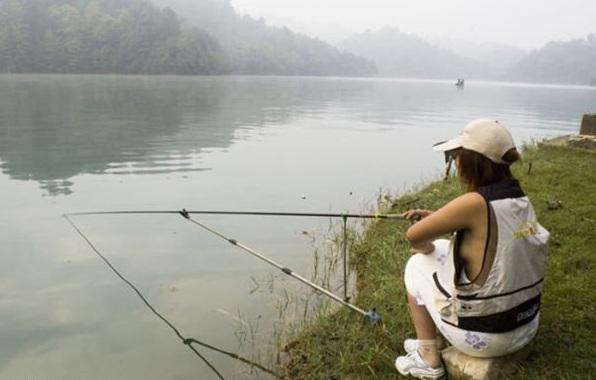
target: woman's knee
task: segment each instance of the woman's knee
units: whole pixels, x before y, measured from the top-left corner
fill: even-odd
[[[409,258],[407,262],[404,270],[405,274],[409,274],[415,271],[417,271],[421,269],[425,254],[418,253],[413,255]]]
[[[416,283],[420,278],[421,274],[423,270],[425,258],[423,254],[413,254],[408,260],[405,267],[404,274],[404,280],[407,291],[411,294],[415,294]]]
[[[445,264],[449,247],[449,241],[444,239],[439,239],[432,242],[435,246],[435,250],[428,254],[424,254],[418,253],[411,256],[406,263],[404,271],[404,280],[406,288],[410,294],[414,295],[417,289],[421,286],[421,282],[429,280],[434,272],[438,270],[441,266]]]

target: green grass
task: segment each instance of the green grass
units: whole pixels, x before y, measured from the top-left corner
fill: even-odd
[[[596,378],[595,352],[596,336],[592,329],[596,328],[595,318],[596,286],[594,273],[596,249],[596,152],[561,147],[541,146],[525,149],[523,163],[515,165],[514,172],[533,203],[540,223],[551,232],[550,248],[541,313],[541,325],[530,356],[517,372],[515,378],[550,379]],[[345,309],[331,315],[318,318],[289,345],[290,362],[284,369],[287,378],[306,379],[328,379],[395,378],[399,376],[393,366],[394,358],[401,353],[403,339],[414,336],[405,301],[405,291],[402,278],[405,263],[409,256],[409,247],[403,236],[409,224],[399,221],[380,221],[370,226],[351,250],[351,264],[357,273],[358,296],[354,303],[364,308],[376,307],[383,318],[385,328],[375,327],[363,322],[357,314]],[[461,192],[461,186],[453,179],[435,182],[417,192],[404,195],[395,201],[391,211],[400,212],[407,208],[437,209]],[[533,169],[528,175],[529,163]]]

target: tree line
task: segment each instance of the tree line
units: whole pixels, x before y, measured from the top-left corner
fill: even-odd
[[[236,27],[226,35],[216,35],[199,24],[183,23],[172,8],[159,8],[147,0],[1,0],[0,5],[0,72],[23,73],[93,73],[205,75],[234,73],[243,74],[314,75],[369,75],[375,72],[374,64],[364,59],[343,53],[323,42],[295,34],[286,29],[273,30],[256,20],[246,19],[238,25],[222,25],[223,28]],[[213,20],[224,23],[216,14],[201,14],[207,25]],[[229,33],[236,37],[230,44]]]
[[[584,39],[575,39],[567,41],[553,41],[541,48],[533,51],[516,65],[512,67],[507,74],[507,78],[515,80],[548,83],[565,83],[587,85],[596,85],[596,35],[590,34]]]
[[[170,9],[159,10],[146,1],[140,0],[3,0],[0,4],[0,72],[99,73],[150,74],[164,73],[181,74],[216,74],[225,72],[226,67],[219,43],[208,34],[196,28],[182,28],[177,15]]]
[[[204,29],[219,40],[233,73],[249,75],[305,75],[328,76],[371,76],[377,73],[376,65],[372,61],[351,53],[345,52],[321,40],[294,32],[285,27],[270,26],[264,20],[238,14],[228,0],[154,0],[159,6],[170,7],[183,16],[186,24]]]
[[[340,46],[345,50],[372,60],[376,63],[380,75],[402,77],[437,78],[455,78],[460,77],[476,79],[488,79],[510,81],[596,85],[596,37],[593,33],[583,38],[564,41],[553,41],[538,49],[528,52],[524,52],[514,59],[507,56],[507,49],[495,50],[481,58],[474,59],[460,55],[455,52],[435,46],[415,35],[402,32],[395,28],[384,28],[377,31],[356,34],[343,41]]]

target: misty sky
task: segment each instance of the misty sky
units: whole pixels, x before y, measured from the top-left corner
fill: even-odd
[[[232,0],[232,4],[239,12],[265,18],[270,24],[287,26],[292,30],[335,42],[353,33],[374,29],[387,25],[399,27],[402,31],[415,33],[425,37],[461,39],[473,42],[497,42],[527,48],[539,47],[548,41],[584,37],[589,33],[596,33],[596,0]]]

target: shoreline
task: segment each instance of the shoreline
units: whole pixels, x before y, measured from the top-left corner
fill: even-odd
[[[453,87],[454,83],[454,78],[427,78],[378,76],[345,76],[323,75],[312,75],[244,74],[236,74],[232,73],[224,74],[213,74],[195,75],[173,74],[112,73],[37,73],[33,72],[29,73],[25,72],[14,73],[6,72],[0,72],[0,77],[22,77],[29,76],[66,77],[86,76],[93,77],[119,77],[142,78],[244,78],[295,79],[314,79],[343,80],[364,81],[413,82],[417,83],[422,82],[447,84]],[[482,86],[525,87],[532,88],[575,89],[591,91],[596,91],[596,85],[572,83],[546,82],[523,82],[486,78],[466,79],[466,84],[474,84]]]
[[[596,280],[593,275],[596,260],[592,243],[596,238],[596,174],[593,169],[596,165],[596,151],[540,143],[524,149],[522,163],[514,165],[513,170],[535,207],[539,220],[551,233],[550,250],[541,315],[541,326],[529,359],[517,371],[514,378],[561,378],[576,377],[580,374],[593,374],[594,343],[591,337],[591,325],[595,323],[593,299],[596,294]],[[364,308],[377,308],[383,318],[384,329],[369,325],[348,310],[340,310],[330,315],[320,317],[298,334],[285,348],[290,360],[281,368],[286,378],[397,378],[398,374],[393,367],[393,359],[402,352],[401,345],[404,339],[414,335],[404,299],[405,293],[401,275],[410,252],[403,235],[409,224],[383,220],[370,224],[350,253],[351,269],[356,272],[356,294],[354,302]],[[390,212],[396,213],[407,207],[436,209],[460,193],[460,186],[452,176],[448,181],[435,181],[418,190],[405,194],[394,200]],[[553,345],[551,339],[556,339],[559,344]]]

